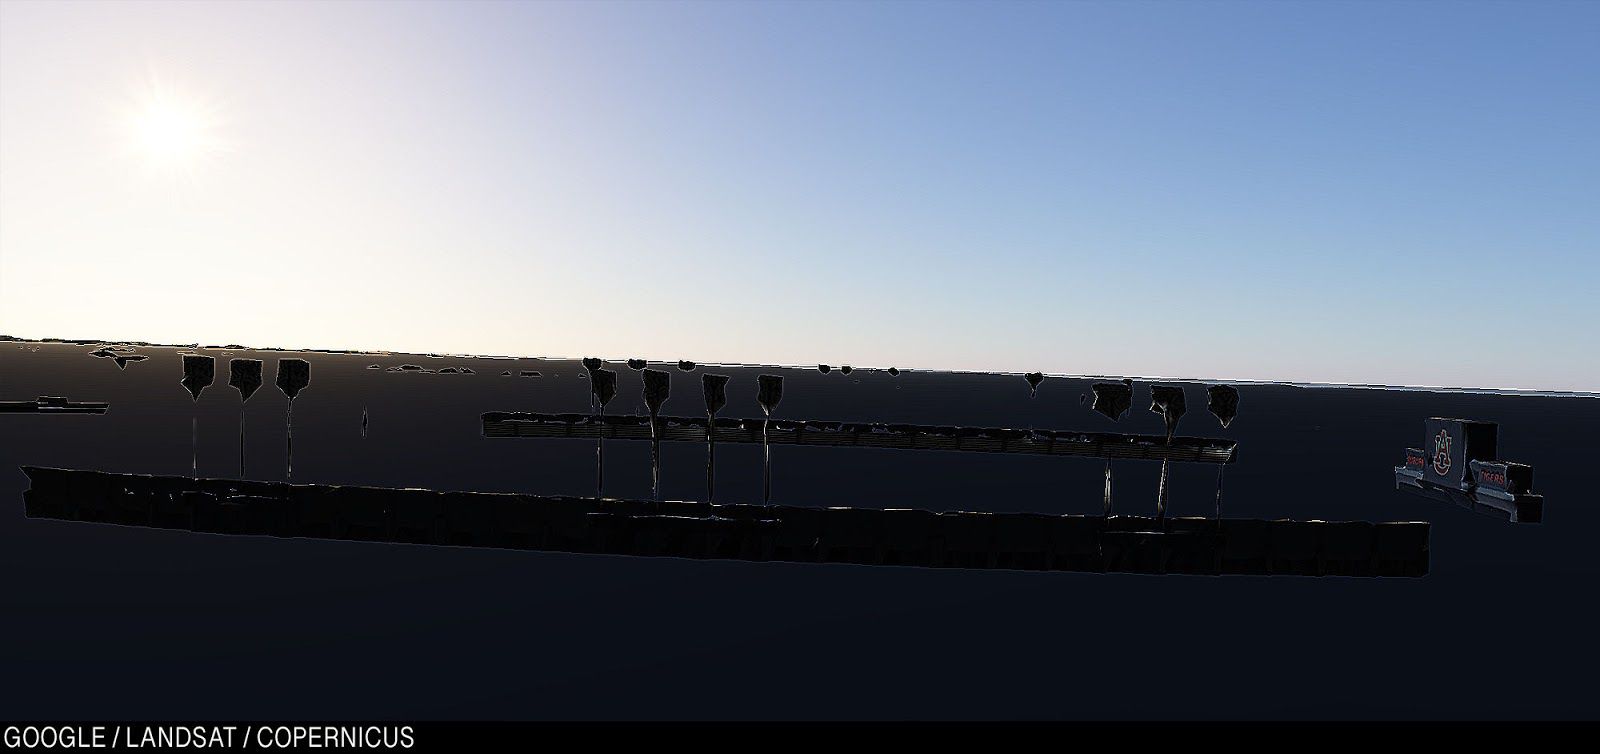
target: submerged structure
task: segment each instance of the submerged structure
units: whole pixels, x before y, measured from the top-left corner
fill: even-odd
[[[1474,511],[1506,519],[1514,523],[1541,523],[1543,511],[1543,496],[1533,493],[1533,471],[1531,466],[1497,459],[1498,425],[1492,422],[1436,417],[1425,420],[1424,448],[1406,448],[1405,464],[1394,468],[1396,489],[1438,501],[1449,502]]]

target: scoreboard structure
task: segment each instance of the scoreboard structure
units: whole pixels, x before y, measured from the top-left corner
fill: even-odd
[[[1405,464],[1395,468],[1395,488],[1433,499],[1451,502],[1471,510],[1504,518],[1515,523],[1538,523],[1542,521],[1543,497],[1533,493],[1533,473],[1530,465],[1498,460],[1498,425],[1492,422],[1452,418],[1434,417],[1426,420],[1423,448],[1406,448]]]

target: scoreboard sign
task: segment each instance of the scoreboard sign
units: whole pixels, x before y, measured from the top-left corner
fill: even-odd
[[[1420,474],[1429,463],[1428,456],[1424,450],[1417,448],[1406,448],[1406,466],[1407,470]]]
[[[1472,461],[1469,465],[1472,472],[1474,484],[1478,486],[1506,492],[1512,492],[1513,488],[1510,482],[1507,465],[1503,463]]]
[[[1425,443],[1423,449],[1425,479],[1444,486],[1458,487],[1469,478],[1469,462],[1473,460],[1491,462],[1496,459],[1497,424],[1486,422],[1435,417],[1426,420]]]
[[[1493,462],[1471,461],[1469,465],[1474,483],[1477,487],[1496,490],[1513,495],[1531,492],[1533,482],[1533,470],[1529,465],[1512,462]]]

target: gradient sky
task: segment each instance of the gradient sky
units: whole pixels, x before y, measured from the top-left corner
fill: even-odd
[[[0,332],[12,335],[503,354],[625,357],[1579,390],[1600,388],[1600,2],[637,3],[34,3],[0,2]],[[206,114],[181,165],[135,148],[133,124],[155,98]]]

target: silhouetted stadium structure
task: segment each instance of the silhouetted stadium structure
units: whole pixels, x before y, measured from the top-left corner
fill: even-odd
[[[1491,422],[1435,417],[1426,420],[1423,448],[1406,448],[1406,463],[1394,469],[1396,489],[1438,501],[1452,503],[1470,510],[1508,520],[1513,523],[1542,523],[1544,496],[1533,493],[1533,468],[1526,464],[1498,460],[1498,424]]]
[[[31,401],[0,401],[0,413],[31,414],[103,414],[109,410],[109,404],[105,402],[74,402],[60,396],[41,396]]]
[[[298,393],[309,385],[310,377],[310,365],[305,359],[285,358],[278,361],[276,385],[287,398],[286,411],[286,475],[292,478],[292,420],[293,402]]]
[[[215,361],[213,357],[201,355],[186,354],[181,357],[184,375],[180,382],[190,393],[193,401],[197,404],[202,391],[215,381]],[[197,427],[198,415],[191,415],[191,448],[192,476],[198,477],[197,453],[198,441]]]
[[[1059,430],[776,419],[785,381],[778,373],[757,375],[758,418],[723,418],[730,376],[702,374],[705,417],[663,415],[671,394],[671,372],[639,366],[646,415],[608,415],[605,410],[617,393],[619,376],[596,357],[582,360],[591,400],[591,413],[488,412],[479,416],[484,438],[593,439],[596,443],[596,489],[594,498],[245,481],[244,424],[240,417],[240,480],[201,479],[193,462],[188,479],[29,466],[28,516],[226,533],[655,556],[936,567],[1190,574],[1421,576],[1428,572],[1428,524],[1221,519],[1221,470],[1237,459],[1235,440],[1177,435],[1186,404],[1183,385],[1152,385],[1150,409],[1164,417],[1165,433],[1157,435]],[[1096,516],[772,505],[772,445],[793,445],[1105,458],[1105,514]],[[1490,486],[1520,503],[1512,520],[1537,520],[1530,502],[1531,473],[1493,461],[1493,440],[1463,423],[1463,442],[1476,482],[1469,494],[1497,499]],[[715,451],[718,443],[763,445],[762,505],[715,504]],[[651,441],[651,501],[604,498],[604,444],[606,440]],[[1168,469],[1173,462],[1218,466],[1216,518],[1166,517]],[[1155,516],[1112,515],[1110,462],[1119,459],[1162,462]],[[706,443],[706,501],[661,499],[661,442]],[[302,358],[278,361],[276,384],[286,397],[286,474],[292,476],[292,411],[294,398],[310,383],[310,364]],[[1093,410],[1115,422],[1131,409],[1133,381],[1093,383]],[[241,407],[262,384],[263,364],[258,359],[232,359],[229,384],[240,391]],[[195,402],[214,379],[214,358],[185,354],[183,384]],[[1207,388],[1208,408],[1226,428],[1238,414],[1238,389],[1219,385]],[[94,408],[43,397],[25,408],[37,412]],[[1033,397],[1046,377],[1036,372],[1024,375]],[[1404,467],[1397,470],[1397,484],[1412,478]]]
[[[229,385],[238,390],[241,396],[241,402],[239,424],[240,469],[239,474],[240,478],[246,478],[245,425],[245,406],[250,398],[263,383],[263,362],[258,359],[235,358],[230,361],[230,376]],[[366,431],[363,426],[363,436]]]
[[[605,416],[605,408],[615,396],[617,388],[617,374],[613,371],[598,367],[590,373],[591,405],[598,404],[598,417],[603,424]],[[596,437],[596,497],[603,496],[604,465],[603,460],[603,438]]]
[[[1417,522],[1388,523],[1061,515],[742,505],[313,485],[120,474],[24,466],[31,485],[24,497],[28,517],[98,522],[212,533],[504,548],[579,553],[813,563],[1157,574],[1421,577],[1429,571],[1429,524]]]
[[[725,375],[706,374],[701,377],[707,413],[708,426],[714,426],[716,415],[727,403],[726,388],[730,378]],[[714,502],[715,472],[715,433],[707,431],[706,435],[707,447],[707,503]]]

